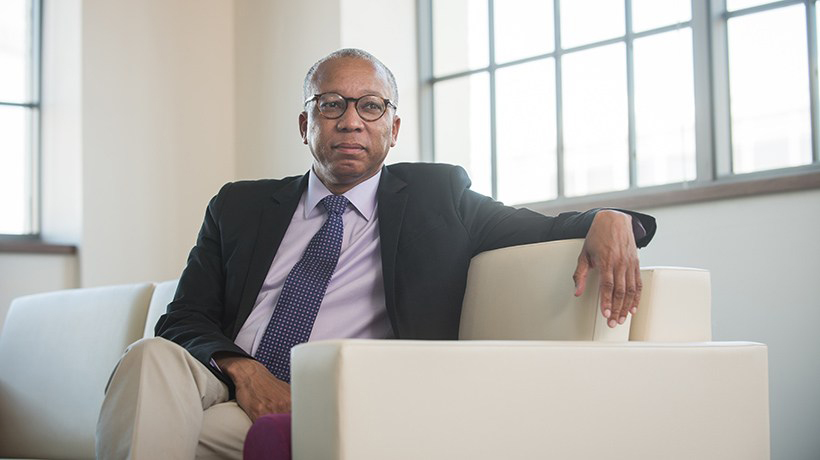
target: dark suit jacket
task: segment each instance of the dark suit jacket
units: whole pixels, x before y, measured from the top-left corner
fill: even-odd
[[[596,212],[566,213],[551,218],[525,209],[513,209],[468,189],[470,182],[463,168],[448,165],[414,163],[385,166],[377,193],[381,253],[387,311],[396,338],[431,339],[456,339],[470,258],[481,252],[497,248],[543,241],[584,237]],[[246,181],[226,184],[209,203],[199,235],[180,279],[174,300],[156,326],[156,334],[180,344],[206,366],[214,353],[221,351],[245,354],[233,341],[249,314],[307,183],[306,175],[278,180]],[[648,234],[637,242],[641,248],[648,243],[655,231],[654,218],[633,212],[639,218]]]

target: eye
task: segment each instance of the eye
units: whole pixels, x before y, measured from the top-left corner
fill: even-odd
[[[359,101],[359,109],[365,111],[369,113],[380,114],[384,109],[384,105],[382,101],[374,97],[368,97]]]
[[[325,101],[321,102],[320,107],[323,109],[335,109],[340,107],[340,103],[337,101]]]

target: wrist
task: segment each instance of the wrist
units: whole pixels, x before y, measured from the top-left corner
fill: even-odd
[[[227,376],[236,384],[244,380],[249,376],[257,371],[257,367],[262,364],[252,358],[245,356],[229,353],[221,352],[214,354],[213,359],[221,371]]]
[[[596,220],[609,219],[627,219],[631,221],[632,216],[626,213],[612,209],[602,209],[596,213],[593,222]]]

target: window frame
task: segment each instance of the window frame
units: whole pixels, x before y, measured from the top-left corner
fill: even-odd
[[[31,244],[41,238],[41,136],[42,55],[42,35],[43,25],[42,0],[31,0],[30,22],[31,26],[30,33],[31,47],[29,80],[31,92],[28,102],[14,102],[0,100],[0,106],[25,108],[29,110],[30,123],[28,161],[28,191],[27,202],[30,233],[6,234],[0,233],[0,252],[20,252],[19,247],[25,246],[26,250],[21,252],[31,252]]]
[[[433,0],[419,0],[418,5],[418,35],[419,41],[421,161],[435,161],[434,83],[483,72],[488,72],[490,83],[490,128],[492,184],[492,195],[497,196],[497,177],[495,109],[495,73],[497,69],[551,57],[555,58],[558,121],[557,162],[558,197],[549,201],[517,204],[540,212],[551,213],[586,207],[610,206],[629,207],[638,209],[763,194],[820,188],[820,109],[818,99],[817,0],[783,0],[730,12],[726,12],[726,0],[691,0],[691,20],[684,23],[633,33],[631,23],[631,0],[624,0],[625,16],[625,35],[618,37],[564,50],[560,46],[560,1],[554,0],[555,34],[555,48],[553,52],[499,64],[495,64],[494,41],[494,0],[488,0],[489,62],[485,67],[436,77],[433,73]],[[731,124],[729,98],[729,66],[727,25],[730,18],[796,5],[803,4],[806,10],[809,67],[812,164],[740,174],[732,173]],[[629,167],[630,187],[625,190],[571,197],[564,196],[563,153],[561,115],[561,54],[619,42],[625,43],[626,47],[629,118]],[[636,38],[676,30],[681,27],[692,27],[695,112],[695,148],[696,176],[694,180],[661,185],[638,187],[636,181],[633,60],[632,42]]]

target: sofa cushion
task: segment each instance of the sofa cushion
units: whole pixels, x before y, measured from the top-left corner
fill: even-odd
[[[21,297],[13,301],[0,338],[0,456],[94,459],[94,434],[100,408],[109,376],[127,346],[142,336],[148,305],[154,286],[147,283],[96,288],[69,290]]]

